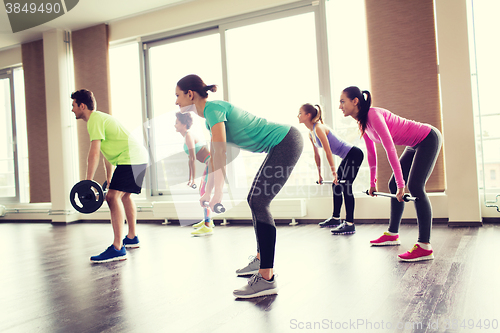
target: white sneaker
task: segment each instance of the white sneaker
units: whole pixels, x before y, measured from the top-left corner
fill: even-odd
[[[269,295],[273,295],[278,293],[278,290],[276,280],[276,275],[273,276],[273,281],[268,281],[263,278],[259,272],[248,279],[248,283],[243,288],[237,289],[233,291],[233,295],[237,298],[250,298]]]
[[[241,269],[236,269],[236,274],[239,276],[249,275],[253,275],[259,272],[260,266],[260,259],[254,256],[250,256],[249,259],[250,261],[248,265]]]

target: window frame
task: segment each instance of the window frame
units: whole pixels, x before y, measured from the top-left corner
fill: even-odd
[[[0,79],[8,79],[10,88],[11,119],[12,134],[13,156],[14,168],[15,190],[16,195],[8,197],[0,197],[0,201],[6,203],[20,203],[20,190],[19,167],[18,145],[17,138],[16,109],[15,105],[14,76],[14,70],[18,67],[12,67],[0,70]]]

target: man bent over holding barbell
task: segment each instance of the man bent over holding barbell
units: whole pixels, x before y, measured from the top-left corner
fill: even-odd
[[[138,142],[132,136],[114,117],[99,111],[95,111],[96,103],[93,93],[85,89],[81,89],[71,94],[73,101],[73,111],[77,119],[82,119],[87,122],[87,128],[91,143],[88,155],[86,179],[92,180],[99,164],[99,157],[101,151],[106,159],[104,165],[109,189],[105,198],[109,206],[114,236],[113,244],[98,256],[93,256],[89,259],[95,263],[100,263],[121,260],[125,260],[127,257],[125,248],[139,248],[139,242],[136,232],[136,222],[137,210],[134,202],[131,197],[132,193],[140,194],[148,160],[147,150]],[[125,216],[128,224],[128,235],[122,240]],[[117,167],[113,173],[113,166]]]

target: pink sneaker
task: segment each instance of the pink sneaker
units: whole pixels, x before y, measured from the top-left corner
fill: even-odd
[[[415,244],[414,247],[407,252],[403,254],[399,254],[398,257],[399,257],[401,261],[417,261],[430,260],[434,259],[433,252],[432,250],[426,250],[422,248],[417,244]]]
[[[399,235],[392,235],[387,232],[385,232],[382,236],[375,240],[370,241],[371,245],[374,246],[382,246],[395,245],[399,245],[401,244],[399,240]]]

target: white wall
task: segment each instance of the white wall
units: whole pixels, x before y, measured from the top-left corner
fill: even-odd
[[[138,16],[110,22],[109,25],[110,37],[110,42],[133,39],[141,36],[145,36],[161,32],[165,32],[207,22],[260,10],[274,7],[290,3],[297,2],[297,0],[204,0],[200,1],[194,1],[156,11],[151,12]]]
[[[481,222],[481,211],[478,188],[475,139],[469,51],[467,17],[466,0],[436,0],[436,11],[438,51],[441,92],[445,165],[446,184],[449,201],[448,215],[450,223],[461,222]]]
[[[22,60],[21,47],[20,45],[15,47],[0,51],[0,69],[8,67],[11,67],[22,64]]]

